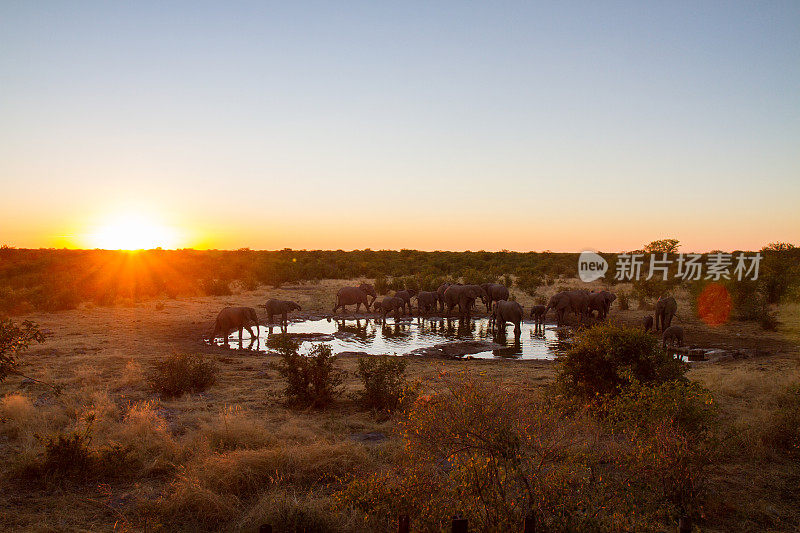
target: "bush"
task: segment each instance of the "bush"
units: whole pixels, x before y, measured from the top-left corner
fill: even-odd
[[[36,324],[26,320],[19,326],[9,319],[4,320],[0,320],[0,383],[10,374],[15,373],[18,364],[17,356],[35,342],[39,343],[44,342],[44,335],[38,328]]]
[[[364,386],[364,390],[359,393],[359,400],[367,408],[379,410],[394,410],[399,404],[406,386],[405,373],[407,361],[400,357],[363,357],[358,360],[358,374]]]
[[[228,282],[220,279],[203,279],[200,284],[201,289],[205,295],[212,296],[224,296],[231,295],[232,293]]]
[[[610,399],[607,405],[607,420],[616,429],[626,431],[645,432],[651,429],[661,421],[668,421],[670,425],[698,438],[708,435],[716,421],[716,410],[711,393],[698,383],[685,380],[674,380],[647,386],[637,381],[633,382],[618,395]]]
[[[539,286],[543,284],[542,276],[532,270],[528,269],[519,273],[516,280],[516,284],[522,291],[531,296],[534,296]]]
[[[430,531],[448,530],[452,515],[461,514],[475,531],[519,531],[525,517],[533,515],[541,531],[663,531],[674,528],[675,519],[682,511],[696,516],[702,500],[706,458],[713,442],[705,431],[693,432],[686,428],[704,428],[708,408],[706,393],[699,387],[677,383],[628,390],[632,394],[616,398],[620,412],[627,407],[644,418],[621,418],[612,424],[598,424],[581,406],[552,394],[534,394],[465,373],[453,378],[446,376],[431,385],[430,394],[419,397],[398,415],[403,443],[395,464],[390,470],[357,476],[333,496],[337,509],[363,513],[364,525],[371,530],[388,530],[402,512],[411,515],[415,530]],[[680,422],[670,420],[676,413]],[[679,408],[670,407],[675,400]]]
[[[621,291],[618,295],[619,306],[621,310],[629,310],[630,308],[629,296],[628,293]]]
[[[447,529],[452,515],[463,515],[475,531],[517,531],[527,513],[535,513],[538,525],[545,531],[580,531],[610,528],[610,507],[599,502],[613,493],[607,488],[611,476],[596,476],[591,473],[599,465],[587,439],[590,431],[574,419],[569,419],[563,405],[545,396],[532,398],[483,379],[465,375],[436,384],[430,395],[420,397],[399,415],[404,443],[398,462],[391,470],[355,478],[334,497],[339,509],[354,509],[365,514],[372,530],[383,530],[403,512],[412,515],[415,531],[438,531]]]
[[[631,464],[637,473],[638,482],[643,484],[641,489],[671,503],[679,513],[696,516],[700,514],[707,487],[707,470],[712,461],[717,443],[714,432],[717,420],[717,414],[710,392],[697,383],[683,380],[649,385],[634,382],[608,403],[608,420],[615,433],[623,435],[631,447]]]
[[[201,392],[207,389],[215,382],[216,374],[216,368],[213,362],[198,356],[176,353],[166,359],[155,364],[154,369],[149,378],[150,386],[157,392],[166,397],[176,397],[188,392]]]
[[[386,277],[382,275],[378,275],[375,279],[374,288],[375,286],[376,292],[380,295],[386,295],[389,289],[388,283]]]
[[[91,424],[81,433],[76,431],[65,435],[61,434],[47,439],[45,446],[44,455],[38,468],[39,473],[44,475],[58,478],[79,477],[86,477],[95,467],[96,458],[89,447],[91,440]]]
[[[70,432],[53,435],[45,439],[36,436],[44,445],[44,450],[35,461],[25,466],[21,473],[24,478],[40,481],[58,481],[62,480],[85,481],[92,479],[106,480],[136,473],[141,473],[141,466],[131,453],[131,449],[116,443],[96,450],[91,448],[94,417],[90,416],[83,431],[74,430]]]
[[[332,354],[330,346],[325,344],[316,344],[306,357],[298,353],[299,343],[285,335],[278,335],[268,340],[268,346],[280,352],[281,362],[276,366],[277,370],[286,381],[287,385],[284,393],[290,403],[306,406],[323,407],[329,404],[343,392],[342,385],[344,378],[344,372],[334,367],[335,358]]]
[[[640,329],[608,324],[602,324],[581,332],[561,360],[558,372],[558,381],[565,391],[569,394],[593,401],[619,393],[621,389],[634,381],[645,383],[659,383],[683,378],[686,365],[661,349],[656,338]]]
[[[785,388],[777,398],[777,409],[772,415],[769,422],[765,428],[762,439],[768,445],[778,450],[791,454],[800,455],[800,382]]]

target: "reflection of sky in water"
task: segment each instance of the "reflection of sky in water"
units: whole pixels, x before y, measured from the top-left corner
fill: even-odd
[[[486,318],[472,319],[468,325],[456,318],[450,321],[442,320],[415,319],[396,323],[390,317],[384,326],[372,319],[323,319],[289,323],[287,332],[298,334],[321,334],[326,336],[318,340],[306,341],[301,344],[301,353],[307,353],[314,343],[323,342],[330,345],[334,354],[348,351],[372,354],[404,355],[414,350],[448,342],[483,340],[506,344],[504,348],[469,355],[479,358],[509,357],[527,359],[552,359],[557,351],[565,347],[559,344],[567,337],[559,338],[559,332],[546,328],[543,334],[534,335],[534,324],[523,323],[519,343],[515,343],[512,325],[508,325],[506,339],[494,340]],[[265,342],[270,334],[280,334],[280,327],[262,327],[260,333],[261,341],[253,345],[253,349],[266,351]],[[248,349],[250,341],[246,329],[243,333],[243,347]],[[230,337],[231,346],[236,346],[238,342],[238,332]]]

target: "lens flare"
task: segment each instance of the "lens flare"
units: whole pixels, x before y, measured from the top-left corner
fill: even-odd
[[[698,298],[697,307],[699,316],[703,322],[710,326],[717,326],[726,323],[729,319],[732,307],[732,303],[730,295],[724,285],[717,283],[710,283],[703,289]]]

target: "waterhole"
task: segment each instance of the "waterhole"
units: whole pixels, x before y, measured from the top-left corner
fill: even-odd
[[[528,359],[552,359],[567,348],[569,340],[566,330],[549,327],[536,329],[533,323],[523,323],[519,337],[515,338],[512,325],[508,325],[506,336],[496,336],[488,325],[488,318],[477,318],[472,320],[415,318],[397,321],[387,319],[385,325],[374,319],[360,319],[325,318],[321,319],[290,322],[285,332],[301,342],[300,353],[306,353],[318,342],[330,345],[334,354],[350,353],[374,355],[423,355],[453,357]],[[243,332],[242,348],[261,351],[271,351],[266,342],[269,337],[283,332],[279,326],[268,327],[260,326],[259,339],[250,339],[247,330]],[[238,347],[238,332],[234,333],[228,340],[231,346]],[[219,345],[224,344],[221,338],[214,342]]]

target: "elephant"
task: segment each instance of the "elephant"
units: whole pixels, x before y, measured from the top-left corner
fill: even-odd
[[[487,312],[493,308],[493,302],[508,300],[509,298],[509,292],[507,287],[503,284],[491,283],[485,283],[480,285],[481,287],[487,295],[485,302]]]
[[[423,312],[427,315],[431,311],[436,311],[437,309],[438,296],[436,292],[421,291],[416,296],[418,308],[418,314],[422,316]]]
[[[406,306],[408,309],[408,314],[413,316],[411,302],[411,298],[416,295],[417,291],[413,289],[407,289],[405,290],[396,291],[395,297],[402,299],[404,303],[403,308],[403,312],[406,313]]]
[[[588,314],[589,298],[589,293],[583,290],[572,290],[570,291],[562,291],[552,296],[547,304],[545,314],[551,308],[556,310],[557,314],[557,325],[563,325],[565,316],[568,311],[574,312],[579,322]]]
[[[240,345],[242,341],[242,330],[246,329],[252,338],[259,338],[259,320],[255,309],[248,307],[225,307],[219,313],[216,319],[210,340],[212,341],[221,335],[227,347],[229,333],[238,329],[239,341]],[[254,336],[250,325],[255,325],[256,332]]]
[[[465,286],[474,288],[478,291],[479,297],[484,304],[487,305],[488,297],[486,290],[480,285],[465,285]],[[487,306],[487,310],[490,310],[491,308]],[[475,303],[473,300],[473,308]]]
[[[381,301],[376,300],[372,302],[374,303],[372,305],[374,312],[380,314],[381,312]]]
[[[661,296],[657,302],[655,308],[655,331],[663,331],[671,326],[672,320],[677,311],[677,303],[674,297],[667,297]]]
[[[370,305],[368,297],[368,292],[362,287],[367,284],[363,284],[359,287],[343,287],[337,292],[336,303],[333,309],[334,315],[338,309],[341,308],[346,312],[346,305],[356,305],[355,313],[359,312],[361,304],[364,304],[367,311],[369,311]]]
[[[389,312],[394,311],[395,313],[395,321],[399,320],[401,311],[405,307],[405,302],[402,298],[394,297],[386,297],[380,302],[381,316],[382,321],[385,321],[386,316]]]
[[[546,313],[546,309],[547,309],[545,305],[535,305],[531,307],[530,318],[534,320],[536,330],[540,327],[543,327]]]
[[[604,291],[589,293],[589,302],[588,313],[591,317],[594,311],[598,311],[598,318],[605,319],[610,309],[611,305],[616,298],[616,295],[608,291],[602,290]]]
[[[281,315],[281,325],[286,328],[287,324],[287,314],[294,310],[301,310],[301,306],[292,301],[269,299],[264,305],[266,310],[269,324],[272,324],[274,315]]]
[[[495,325],[499,334],[504,334],[506,325],[506,322],[512,322],[514,325],[515,338],[521,334],[521,324],[524,313],[522,306],[518,302],[501,300],[495,303],[492,313]]]
[[[649,332],[653,327],[653,323],[654,321],[653,316],[649,315],[647,315],[643,317],[642,321],[643,327],[645,332]]]
[[[444,294],[447,288],[454,284],[447,282],[443,282],[437,289],[437,294],[438,302],[440,306],[440,312],[444,312],[445,307],[444,300]]]
[[[373,306],[374,302],[377,298],[377,294],[376,290],[372,284],[366,283],[361,283],[358,288],[362,289],[367,295],[372,297],[372,300],[367,307],[367,310],[369,310],[369,307]]]
[[[680,326],[669,326],[663,331],[662,338],[662,348],[666,349],[668,345],[673,346],[684,346],[684,329]]]
[[[444,291],[444,303],[447,307],[446,316],[448,319],[454,306],[459,305],[459,315],[469,319],[472,306],[477,298],[481,297],[484,293],[482,289],[476,285],[452,285]]]

